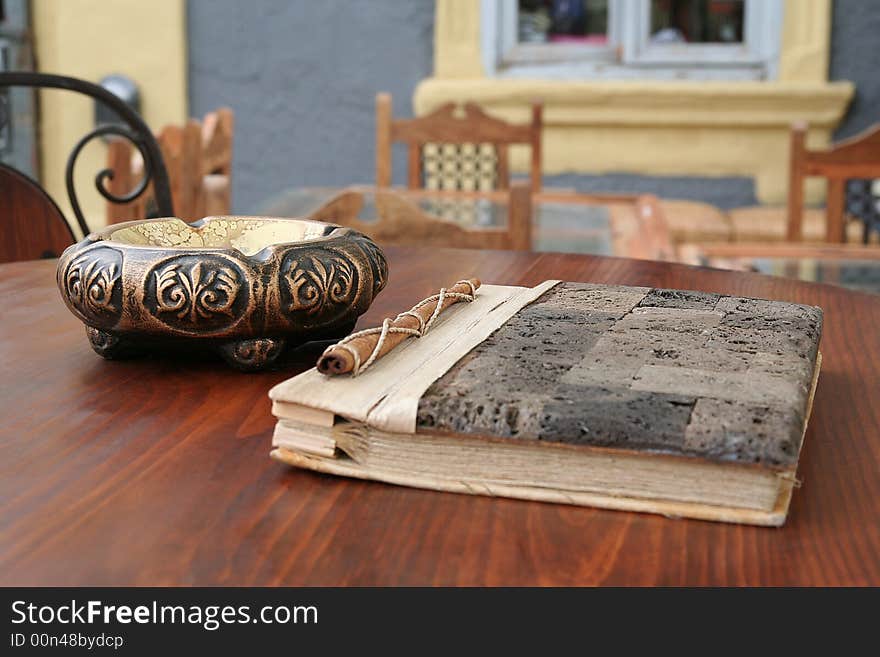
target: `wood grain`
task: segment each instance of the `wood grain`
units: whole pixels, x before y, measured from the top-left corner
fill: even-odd
[[[244,376],[215,361],[138,360],[105,363],[90,351],[81,326],[65,309],[54,286],[54,262],[0,265],[0,293],[12,302],[0,318],[2,376],[0,449],[0,585],[212,585],[343,584],[548,585],[552,584],[679,585],[880,585],[880,353],[880,297],[786,279],[653,262],[573,255],[390,248],[391,282],[359,324],[366,327],[432,293],[439,281],[475,276],[488,283],[535,285],[546,278],[692,289],[821,305],[826,315],[821,347],[825,358],[799,468],[801,487],[795,493],[788,522],[781,530],[744,527],[539,503],[440,493],[337,478],[282,467],[268,458],[273,422],[266,392],[271,386],[313,363],[322,346],[298,354],[282,371]]]
[[[73,233],[63,214],[55,202],[36,181],[8,166],[0,164],[0,205],[3,209],[2,234],[0,241],[0,263],[20,261],[59,256],[65,248],[75,242]]]

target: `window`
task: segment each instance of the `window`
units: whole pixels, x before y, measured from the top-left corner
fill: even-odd
[[[638,78],[699,79],[774,79],[776,74],[782,17],[782,0],[482,0],[483,64],[490,75],[512,77],[590,79]]]
[[[500,0],[502,28],[502,63],[506,65],[554,63],[583,61],[613,63],[617,57],[616,48],[620,40],[611,21],[609,6],[615,0],[521,0],[517,3],[507,0]]]

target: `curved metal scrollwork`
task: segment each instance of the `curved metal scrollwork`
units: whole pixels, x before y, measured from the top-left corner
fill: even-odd
[[[168,176],[158,143],[149,128],[137,112],[132,109],[110,91],[93,83],[69,77],[42,73],[20,72],[16,73],[0,73],[0,87],[17,86],[63,89],[88,95],[111,108],[127,126],[115,125],[104,125],[93,130],[81,138],[74,147],[67,161],[65,173],[66,188],[72,208],[83,234],[88,234],[90,230],[85,220],[75,191],[73,174],[77,158],[86,144],[96,137],[112,134],[126,139],[138,149],[144,161],[144,176],[133,189],[121,196],[115,195],[106,188],[106,182],[114,177],[111,169],[100,170],[95,177],[95,184],[100,194],[110,202],[120,204],[129,202],[139,197],[152,181],[157,212],[161,216],[174,216]]]
[[[144,173],[142,178],[132,190],[121,196],[115,195],[106,188],[106,181],[113,179],[113,169],[106,168],[99,171],[95,177],[95,185],[98,191],[104,198],[113,203],[120,204],[127,203],[139,197],[146,189],[152,177],[152,163],[148,152],[138,140],[137,135],[122,126],[114,125],[105,125],[97,128],[88,133],[79,140],[74,147],[67,161],[65,172],[65,182],[72,209],[85,235],[88,232],[82,220],[83,215],[75,189],[74,178],[74,171],[77,158],[85,145],[94,138],[110,134],[116,135],[126,139],[139,149],[144,161]]]

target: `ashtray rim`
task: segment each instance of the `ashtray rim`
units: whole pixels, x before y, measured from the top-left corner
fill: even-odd
[[[355,231],[351,228],[332,223],[312,219],[256,215],[211,215],[189,222],[174,216],[153,218],[115,223],[90,233],[82,240],[94,243],[102,242],[117,248],[156,251],[164,251],[183,254],[218,253],[232,254],[237,257],[258,261],[266,259],[260,254],[269,253],[285,248],[315,244],[343,237]],[[280,241],[268,244],[256,252],[246,253],[234,245],[222,246],[181,246],[150,244],[137,244],[115,240],[111,237],[119,231],[141,225],[158,224],[164,222],[176,222],[199,233],[212,221],[230,221],[247,221],[286,222],[324,226],[325,230],[330,229],[324,234],[308,239]]]

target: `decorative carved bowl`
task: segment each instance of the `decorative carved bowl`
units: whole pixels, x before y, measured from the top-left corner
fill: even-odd
[[[314,340],[339,338],[349,333],[387,281],[387,264],[383,253],[369,238],[351,229],[314,221],[256,217],[210,217],[191,224],[172,218],[120,223],[89,236],[64,251],[57,266],[57,283],[67,307],[84,323],[93,349],[104,358],[116,358],[177,343],[187,347],[203,345],[218,351],[231,365],[246,370],[258,370],[274,362],[286,347]]]

